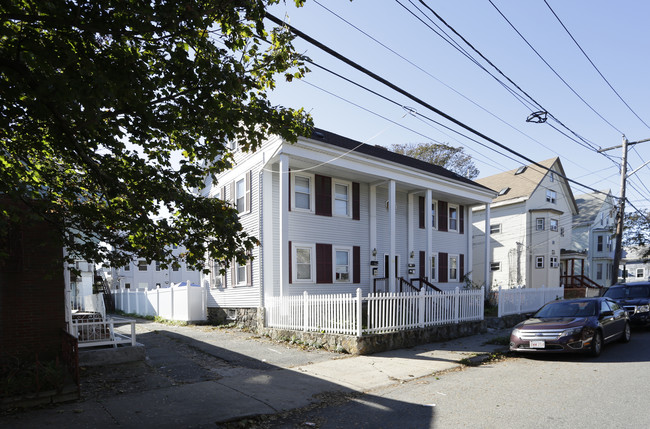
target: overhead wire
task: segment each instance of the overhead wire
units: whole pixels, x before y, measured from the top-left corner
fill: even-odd
[[[377,81],[412,100],[458,126],[506,151],[511,153],[545,170],[552,171],[559,176],[570,182],[599,193],[600,191],[590,186],[578,182],[548,168],[520,153],[495,140],[435,107],[405,90],[330,48],[322,43],[303,32],[279,19],[267,11],[266,17],[276,24],[287,28],[294,34],[339,60]],[[445,127],[456,132],[458,132],[446,126]]]

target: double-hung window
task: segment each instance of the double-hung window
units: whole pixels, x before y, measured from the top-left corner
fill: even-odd
[[[501,262],[492,262],[490,265],[491,272],[492,271],[500,271],[501,269]]]
[[[145,260],[139,260],[138,263],[138,267],[139,271],[147,271],[148,264],[147,263]]]
[[[352,253],[350,248],[334,248],[334,256],[335,260],[334,271],[334,282],[351,282],[351,253]]]
[[[501,224],[491,224],[490,227],[490,234],[494,234],[501,233]]]
[[[293,282],[298,282],[311,283],[315,282],[315,245],[311,244],[302,245],[300,244],[294,244],[292,249],[293,253],[292,258],[292,270]]]
[[[435,252],[431,257],[430,277],[430,281],[436,281],[437,279],[437,255]]]
[[[437,221],[436,212],[437,214],[436,207],[436,202],[432,202],[432,214],[431,212],[432,218],[432,226],[434,229],[437,228]]]
[[[557,219],[550,219],[550,230],[553,231],[558,231],[558,225],[559,223]]]
[[[235,263],[235,268],[234,272],[236,277],[235,282],[236,285],[246,285],[247,283],[247,265],[245,264],[242,265],[236,262]]]
[[[448,230],[451,231],[458,231],[458,208],[459,207],[450,205],[448,208]]]
[[[348,217],[351,216],[351,183],[342,181],[334,180],[333,183],[334,192],[333,195],[333,202],[334,214],[338,216],[344,216]]]
[[[235,185],[235,189],[236,197],[235,195],[236,206],[238,213],[243,213],[246,209],[246,182],[244,178],[237,181]]]
[[[293,188],[293,208],[298,210],[313,211],[313,197],[314,193],[313,191],[314,181],[313,176],[300,174],[292,174]]]
[[[544,256],[537,256],[535,260],[535,267],[539,269],[544,268]]]
[[[554,204],[555,204],[557,199],[557,195],[555,191],[549,190],[547,190],[546,193],[546,201],[551,203]]]
[[[449,255],[448,264],[449,273],[448,280],[449,282],[458,281],[458,256],[456,255]]]
[[[601,263],[597,263],[596,266],[596,280],[602,280],[603,276],[603,264]]]
[[[537,231],[541,231],[545,230],[545,218],[536,218],[536,229]]]
[[[550,267],[553,268],[558,268],[559,266],[558,261],[558,257],[556,256],[550,256],[549,261],[550,259]]]
[[[602,235],[598,235],[600,236],[597,236],[597,250],[598,252],[602,252],[603,250],[604,237]]]

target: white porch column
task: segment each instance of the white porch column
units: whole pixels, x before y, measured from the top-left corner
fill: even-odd
[[[413,193],[409,193],[407,197],[407,253],[406,257],[407,261],[407,271],[404,273],[406,277],[410,278],[411,277],[408,273],[408,264],[414,263],[416,259],[411,259],[410,256],[415,249],[414,242],[414,222],[415,224],[414,216],[417,216],[418,211],[414,206],[415,196]]]
[[[275,236],[276,232],[273,227],[273,219],[276,215],[273,211],[273,190],[272,186],[273,180],[272,164],[269,162],[263,170],[261,188],[262,186],[262,197],[263,204],[261,204],[262,228],[262,235],[261,239],[262,245],[262,257],[260,263],[258,264],[262,281],[261,299],[264,300],[268,296],[274,296],[275,294],[273,282],[277,268],[273,262],[274,253],[278,247],[278,238]]]
[[[389,230],[390,228],[389,237],[389,261],[388,274],[389,272],[388,287],[390,292],[396,292],[397,289],[395,275],[396,237],[396,182],[393,180],[389,180],[388,193],[389,215]]]
[[[432,244],[433,236],[432,213],[431,209],[432,207],[432,190],[427,188],[425,196],[425,225],[427,240],[425,263],[428,264],[424,271],[431,282],[432,276],[430,272],[431,268],[431,259],[433,256],[433,242]]]
[[[287,155],[283,154],[279,156],[279,182],[280,186],[279,211],[279,223],[280,229],[279,233],[280,275],[280,289],[279,287],[280,296],[284,296],[287,291],[289,283],[289,250],[288,246],[289,238],[289,214],[288,210],[289,196],[289,160]]]
[[[376,197],[377,185],[370,185],[369,190],[369,248],[370,255],[369,260],[374,260],[378,257],[376,256],[373,257],[372,252],[377,249],[377,214]],[[372,272],[373,266],[368,266],[370,271],[369,276],[371,282],[370,286],[370,290],[372,290],[372,285],[374,280],[374,276],[372,276]]]
[[[466,220],[466,224],[465,228],[467,244],[467,255],[465,263],[465,272],[471,282],[473,279],[473,228],[472,215],[473,215],[471,206],[466,206],[467,215],[465,216]]]
[[[491,204],[486,202],[485,215],[485,270],[484,274],[485,282],[485,289],[486,297],[491,289],[491,257],[490,234],[490,212]]]

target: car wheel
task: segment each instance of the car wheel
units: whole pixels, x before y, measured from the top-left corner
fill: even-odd
[[[590,352],[591,356],[596,357],[600,355],[602,350],[603,342],[602,333],[598,330],[597,330],[594,335],[592,339],[592,342]]]
[[[630,341],[631,337],[631,330],[629,322],[626,322],[622,336],[620,340],[621,342],[626,343]]]

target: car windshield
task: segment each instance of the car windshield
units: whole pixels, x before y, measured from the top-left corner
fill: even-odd
[[[550,303],[546,305],[537,312],[534,317],[541,318],[575,317],[585,317],[594,316],[596,313],[596,306],[594,301],[579,301],[577,302],[562,302]]]
[[[645,298],[650,297],[650,286],[646,285],[635,285],[637,286],[632,286],[611,288],[607,290],[603,296],[605,296],[613,299],[636,298]]]

